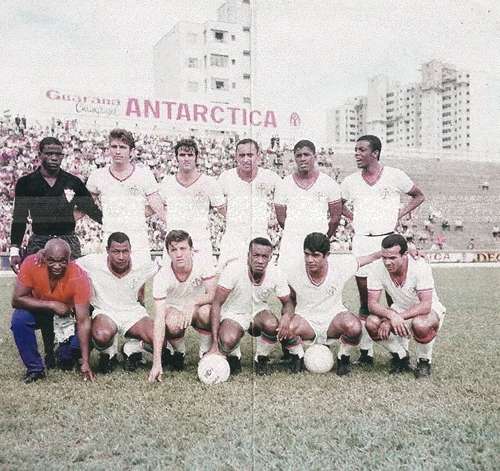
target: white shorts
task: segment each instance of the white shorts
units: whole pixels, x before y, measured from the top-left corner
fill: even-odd
[[[382,240],[389,234],[385,234],[387,235],[375,236],[354,235],[352,242],[352,254],[357,257],[369,255],[380,251],[382,247],[381,244]],[[367,277],[370,272],[371,268],[371,264],[369,264],[359,268],[356,274],[357,277]]]
[[[112,320],[116,325],[118,329],[118,333],[124,335],[138,322],[145,317],[148,317],[147,311],[143,306],[139,305],[135,311],[117,312],[116,311],[112,313],[102,311],[95,308],[92,314],[92,319],[102,314],[106,316]]]
[[[250,326],[253,321],[254,317],[260,313],[250,314],[234,313],[229,313],[221,314],[221,323],[225,319],[230,319],[238,323],[243,329],[246,333],[249,330]]]
[[[327,337],[327,333],[331,323],[336,316],[341,312],[345,312],[348,310],[343,310],[329,316],[323,316],[318,319],[317,316],[312,316],[296,313],[298,315],[302,317],[310,326],[313,330],[315,334],[314,339],[310,340],[305,340],[303,341],[305,345],[311,345],[315,344],[330,345],[334,343],[337,339],[329,338]]]

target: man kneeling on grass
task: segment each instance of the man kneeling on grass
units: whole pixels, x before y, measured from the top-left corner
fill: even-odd
[[[408,338],[412,335],[417,343],[418,362],[416,372],[416,378],[429,378],[431,374],[432,351],[436,335],[443,322],[446,310],[439,300],[434,288],[434,282],[430,265],[423,259],[416,260],[408,256],[408,247],[406,239],[399,234],[394,234],[382,239],[382,260],[374,263],[372,271],[368,277],[368,299],[371,315],[367,318],[366,327],[372,339],[377,341],[391,352],[392,358],[389,373],[394,374],[411,370],[408,349]],[[380,303],[383,290],[393,299],[393,303],[389,308]]]
[[[68,242],[58,238],[49,240],[45,246],[45,264],[41,266],[37,264],[35,254],[26,258],[16,279],[12,299],[12,305],[15,309],[12,316],[11,327],[17,347],[27,372],[23,380],[26,385],[45,378],[45,368],[38,349],[35,330],[41,326],[47,317],[68,320],[67,328],[72,326],[71,317],[75,316],[77,336],[72,335],[67,342],[61,344],[57,352],[58,360],[68,361],[60,355],[70,355],[70,362],[73,354],[79,356],[81,347],[81,371],[85,381],[95,379],[89,363],[90,353],[90,334],[91,326],[89,314],[89,303],[91,292],[89,281],[83,270],[70,260],[71,251]]]
[[[293,305],[290,298],[290,291],[283,274],[274,265],[268,266],[272,256],[272,244],[267,238],[257,237],[250,242],[248,256],[246,263],[239,260],[234,261],[225,266],[219,279],[214,300],[210,311],[213,341],[212,346],[208,353],[222,353],[227,356],[232,376],[241,373],[241,357],[240,342],[246,330],[257,339],[255,362],[256,373],[261,376],[270,375],[270,353],[277,340],[287,337],[290,320],[293,315]],[[279,321],[269,309],[268,300],[273,292],[283,304],[281,317]]]

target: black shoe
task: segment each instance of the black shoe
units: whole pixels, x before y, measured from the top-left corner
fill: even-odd
[[[74,368],[75,370],[76,363],[74,360],[58,360],[57,363],[57,367],[62,371],[72,371]]]
[[[171,372],[175,372],[175,371],[179,372],[184,370],[184,364],[185,354],[181,352],[174,352],[174,353],[171,357],[169,365],[169,368]]]
[[[125,354],[122,349],[123,361],[123,370],[126,372],[132,372],[136,370],[142,363],[143,359],[142,352],[137,352],[133,353],[129,356]]]
[[[417,379],[430,379],[431,373],[431,365],[429,360],[419,358],[417,363],[417,367],[415,373]]]
[[[255,370],[257,375],[262,376],[266,376],[270,375],[270,360],[269,356],[264,356],[260,355],[257,357],[257,361],[255,361]]]
[[[45,376],[45,371],[34,371],[36,372],[32,372],[26,373],[26,374],[23,379],[24,384],[29,384],[39,381],[37,380],[45,379],[46,375]]]
[[[45,366],[47,370],[54,369],[56,366],[56,360],[54,352],[50,353],[47,353],[44,358],[45,362]]]
[[[290,354],[291,359],[289,365],[289,374],[296,374],[300,373],[303,369],[304,365],[304,361],[302,357],[300,359],[298,355]]]
[[[392,357],[390,364],[389,373],[390,375],[395,374],[402,374],[412,370],[410,363],[410,357],[408,352],[406,352],[406,356],[401,359],[397,353],[391,353]]]
[[[98,371],[103,374],[108,374],[114,371],[118,365],[118,362],[117,355],[113,355],[111,358],[109,354],[100,354],[98,365]]]
[[[339,376],[345,376],[349,375],[352,369],[351,368],[350,361],[350,357],[346,355],[341,355],[341,359],[337,358],[337,369],[336,374]]]
[[[171,351],[167,348],[165,348],[162,352],[161,358],[161,362],[163,367],[166,367],[170,365],[172,359],[172,355]]]
[[[228,356],[227,359],[228,362],[230,367],[230,374],[233,376],[239,375],[242,371],[241,364],[241,358],[239,358],[235,356]]]
[[[291,360],[291,356],[290,352],[288,348],[282,346],[282,350],[283,354],[280,360],[280,363],[283,364],[289,364]]]
[[[368,354],[368,350],[361,349],[360,353],[361,353],[359,358],[353,363],[356,366],[373,366],[374,362],[374,358]]]

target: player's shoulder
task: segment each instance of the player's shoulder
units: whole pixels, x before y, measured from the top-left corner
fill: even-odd
[[[355,172],[350,174],[344,178],[343,179],[341,183],[342,186],[344,186],[353,182],[359,181],[361,179],[362,181],[362,178],[361,171],[357,171]]]

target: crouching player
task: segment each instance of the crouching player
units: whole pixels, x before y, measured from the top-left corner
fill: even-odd
[[[408,256],[408,246],[405,238],[399,234],[394,234],[382,239],[382,260],[374,264],[372,272],[368,277],[368,295],[370,315],[366,322],[366,328],[372,339],[377,341],[391,352],[392,358],[389,373],[394,374],[410,370],[408,347],[408,337],[412,335],[416,342],[418,359],[416,374],[417,378],[429,378],[431,373],[432,351],[436,335],[443,322],[446,310],[437,297],[434,287],[434,282],[430,265],[423,259],[416,260]],[[390,308],[381,304],[381,295],[384,290],[394,300]]]
[[[240,342],[246,330],[257,339],[255,359],[255,372],[261,376],[270,374],[270,352],[279,339],[285,338],[288,334],[288,327],[293,315],[293,306],[285,277],[274,265],[268,266],[272,256],[272,244],[268,239],[259,237],[250,242],[246,264],[238,259],[226,265],[220,276],[210,314],[213,340],[209,353],[221,353],[227,356],[232,376],[241,373],[241,357]],[[271,312],[268,305],[268,300],[273,292],[282,303],[282,310],[280,322]]]
[[[215,294],[216,283],[214,267],[206,257],[194,255],[193,244],[191,237],[187,232],[180,230],[174,230],[168,233],[165,241],[166,251],[172,263],[165,263],[155,277],[153,283],[153,296],[155,313],[154,326],[153,355],[153,364],[149,377],[149,381],[162,380],[162,363],[167,364],[171,371],[180,371],[184,369],[185,346],[184,338],[187,327],[191,325],[198,331],[200,343],[200,358],[210,349],[212,342],[210,319],[210,307]],[[167,350],[163,350],[166,336],[173,351],[173,355]]]
[[[350,361],[351,354],[359,344],[362,331],[361,323],[357,316],[347,311],[342,302],[342,292],[347,281],[354,276],[358,268],[381,258],[381,252],[361,257],[336,255],[330,257],[330,243],[326,234],[314,232],[306,236],[303,245],[305,260],[289,273],[289,284],[292,290],[292,297],[295,301],[295,314],[291,321],[288,334],[283,342],[284,346],[289,349],[291,360],[289,368],[292,374],[298,373],[302,370],[304,352],[302,341],[327,345],[333,343],[336,339],[340,339],[340,347],[337,358],[337,375],[341,376],[349,374],[351,370]]]

